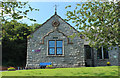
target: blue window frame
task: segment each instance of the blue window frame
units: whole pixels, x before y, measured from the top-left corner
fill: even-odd
[[[51,55],[62,55],[63,53],[63,41],[61,40],[49,40],[49,45],[48,54]]]
[[[62,55],[62,41],[56,41],[56,47],[57,49],[56,54],[59,55],[59,54]]]
[[[49,41],[49,55],[54,55],[55,53],[55,41]]]

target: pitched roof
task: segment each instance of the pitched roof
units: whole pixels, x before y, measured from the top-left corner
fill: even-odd
[[[58,13],[56,13],[47,20],[40,26],[29,35],[31,35],[35,32],[46,23],[53,17],[56,15],[57,16],[64,22],[67,24],[77,32],[79,33],[79,31],[77,30],[68,23],[58,15],[56,14]],[[28,39],[30,39],[29,37]]]

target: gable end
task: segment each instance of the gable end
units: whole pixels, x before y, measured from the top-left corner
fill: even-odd
[[[52,16],[45,22],[35,30],[29,35],[31,35],[35,32],[46,23],[53,17],[56,15],[64,22],[69,26],[74,29],[78,34],[80,32],[77,30],[64,20],[59,16],[59,15],[55,14]],[[32,37],[28,38],[29,39]]]

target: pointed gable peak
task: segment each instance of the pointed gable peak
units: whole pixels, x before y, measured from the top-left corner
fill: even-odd
[[[69,26],[79,33],[79,31],[78,31],[68,23],[57,14],[57,12],[55,12],[55,14],[51,16],[48,20],[45,21],[47,22],[45,22],[35,30],[29,35],[31,35],[35,32],[46,23],[51,19],[54,17],[56,18],[57,16],[59,20],[60,19],[67,24],[69,25],[67,26]],[[28,39],[30,39],[29,37]],[[59,23],[58,24],[59,26]]]

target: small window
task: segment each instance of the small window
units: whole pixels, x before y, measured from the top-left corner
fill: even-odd
[[[106,48],[102,47],[98,49],[97,52],[97,58],[100,59],[109,59],[109,57],[108,50]]]
[[[53,39],[58,39],[58,37],[53,37]]]
[[[50,40],[49,43],[48,51],[48,55],[62,55],[63,53],[63,41],[61,40]]]

